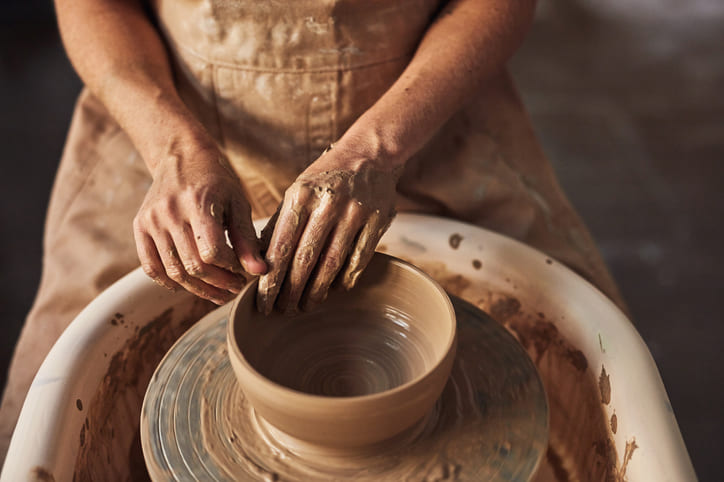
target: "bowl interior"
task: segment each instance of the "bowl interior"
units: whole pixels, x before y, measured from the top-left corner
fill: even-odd
[[[451,304],[443,290],[423,273],[408,264],[385,255],[377,254],[361,277],[356,288],[348,292],[340,289],[331,290],[328,300],[312,311],[290,316],[275,312],[267,317],[255,311],[256,286],[250,286],[242,295],[234,315],[234,329],[235,341],[243,358],[254,371],[272,382],[299,392],[328,397],[352,397],[369,395],[393,389],[424,376],[445,356],[454,338],[455,320]]]

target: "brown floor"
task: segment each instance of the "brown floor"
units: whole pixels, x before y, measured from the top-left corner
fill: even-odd
[[[724,187],[724,59],[724,4],[719,0],[608,0],[559,0],[540,3],[538,21],[511,65],[546,151],[553,160],[565,189],[591,228],[630,305],[637,326],[657,362],[700,480],[716,480],[724,447],[724,378],[722,374],[724,331],[721,303],[724,232],[724,200],[720,190]],[[0,8],[0,145],[5,159],[0,164],[0,320],[0,384],[24,315],[31,303],[39,276],[42,224],[48,196],[75,97],[80,87],[59,45],[49,1],[6,0]]]

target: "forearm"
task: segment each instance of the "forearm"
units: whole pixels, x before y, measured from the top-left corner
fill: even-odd
[[[431,137],[466,101],[477,90],[483,88],[486,80],[500,71],[521,42],[531,22],[535,7],[535,0],[453,0],[443,10],[427,31],[410,63],[401,76],[381,98],[350,127],[337,144],[393,168],[401,165],[427,142]]]
[[[55,0],[60,31],[71,62],[86,85],[101,101],[132,140],[153,174],[159,161],[170,156],[179,156],[179,151],[209,142],[202,127],[188,110],[177,94],[165,48],[159,36],[137,0]]]

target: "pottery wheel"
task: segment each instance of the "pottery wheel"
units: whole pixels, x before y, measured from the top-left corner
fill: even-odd
[[[144,456],[153,480],[337,480],[348,478],[360,480],[475,480],[526,481],[531,477],[547,447],[548,425],[548,408],[542,383],[533,364],[517,341],[500,325],[472,305],[452,296],[458,323],[458,351],[450,380],[432,412],[406,436],[383,452],[312,463],[281,444],[271,435],[265,422],[259,419],[241,391],[228,360],[225,339],[228,308],[221,308],[208,315],[181,337],[157,368],[146,393],[141,420],[141,434]]]

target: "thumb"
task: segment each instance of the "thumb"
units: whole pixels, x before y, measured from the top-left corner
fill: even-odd
[[[260,275],[267,272],[267,266],[260,254],[259,244],[254,227],[252,222],[250,209],[242,202],[233,203],[229,215],[228,232],[230,241],[237,257],[245,271],[254,275]]]

